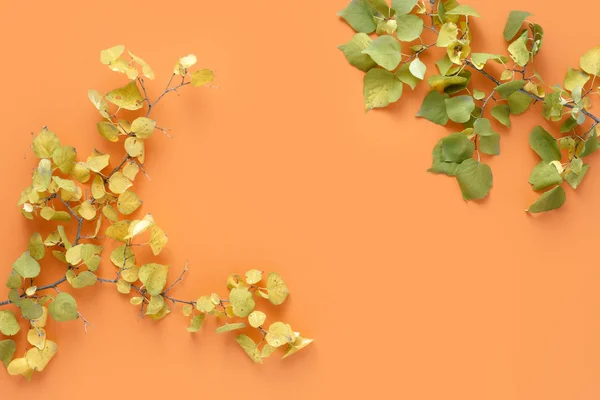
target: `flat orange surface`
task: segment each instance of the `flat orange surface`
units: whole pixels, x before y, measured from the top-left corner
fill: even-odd
[[[148,146],[147,169],[153,182],[139,178],[137,191],[145,201],[142,212],[150,212],[169,235],[170,243],[160,259],[172,265],[171,280],[189,259],[190,273],[174,294],[192,299],[223,287],[228,274],[255,268],[280,271],[293,293],[280,313],[294,328],[317,341],[288,360],[269,359],[263,366],[254,366],[234,341],[234,334],[215,335],[212,321],[196,336],[189,335],[179,309],[160,323],[137,319],[137,310],[112,288],[98,286],[78,292],[79,308],[94,325],[85,335],[81,321],[48,324],[61,349],[48,368],[29,383],[0,371],[0,399],[19,399],[232,398],[340,399],[583,400],[600,398],[600,309],[596,206],[600,200],[600,176],[597,159],[577,193],[567,190],[568,200],[563,210],[534,218],[522,212],[536,197],[526,180],[537,160],[527,145],[530,128],[541,122],[540,108],[514,120],[511,132],[503,130],[502,155],[490,161],[495,175],[491,198],[481,203],[464,203],[455,180],[426,173],[433,144],[449,130],[415,118],[425,86],[384,112],[362,112],[362,73],[350,67],[336,46],[350,39],[352,30],[335,16],[348,0],[196,2],[120,1],[84,2],[71,0],[55,2],[4,1],[0,11],[0,35],[3,39],[0,164],[3,168],[0,229],[2,277],[6,275],[36,226],[20,216],[15,204],[35,165],[30,133],[46,125],[85,157],[95,147],[106,152],[114,148],[96,133],[97,114],[87,99],[87,89],[110,90],[126,81],[99,63],[99,50],[122,43],[148,61],[158,75],[150,94],[159,94],[177,58],[194,51],[201,65],[215,70],[218,88],[188,89],[166,99],[154,114],[160,126],[172,128],[173,140],[156,133]],[[587,16],[600,14],[598,1],[572,7],[545,0],[468,1],[483,15],[472,27],[485,38],[474,39],[476,51],[503,52],[502,28],[510,9],[528,9],[546,30],[545,44],[537,68],[548,83],[561,82],[567,66],[576,66],[580,55],[598,43],[598,29]],[[100,275],[112,277],[114,273],[105,253]]]

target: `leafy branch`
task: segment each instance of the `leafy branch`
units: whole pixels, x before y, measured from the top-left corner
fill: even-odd
[[[511,116],[521,115],[538,103],[542,105],[542,117],[551,122],[560,122],[559,136],[555,137],[539,126],[530,133],[530,147],[542,159],[534,168],[528,180],[533,189],[543,193],[527,210],[530,214],[559,209],[567,198],[562,185],[564,181],[575,190],[582,181],[589,167],[583,159],[598,150],[597,128],[600,118],[590,111],[592,105],[591,96],[599,93],[594,81],[600,74],[600,47],[593,48],[581,57],[579,69],[569,68],[562,85],[547,85],[533,68],[543,44],[544,30],[540,25],[529,21],[530,13],[523,11],[511,11],[502,34],[508,43],[507,54],[471,53],[472,32],[469,27],[473,19],[481,17],[473,7],[453,0],[428,0],[392,0],[391,6],[384,0],[354,0],[338,14],[357,32],[349,42],[339,47],[351,65],[365,72],[364,81],[365,110],[386,107],[402,98],[404,85],[413,89],[425,79],[427,67],[419,58],[423,53],[434,47],[446,52],[436,63],[437,73],[430,74],[427,80],[430,91],[424,100],[417,116],[443,126],[450,123],[460,127],[460,131],[441,139],[432,151],[433,161],[429,172],[455,177],[465,200],[479,200],[488,196],[493,180],[491,168],[482,161],[482,157],[499,155],[501,135],[495,131],[497,126],[511,127]],[[477,72],[493,84],[493,89],[476,88],[470,77]],[[495,77],[489,68],[494,63],[504,69],[499,78]],[[423,44],[432,34],[436,41],[430,45]],[[408,45],[413,54],[404,54],[403,45]]]
[[[126,58],[124,45],[101,51],[100,61],[112,70],[127,75],[128,83],[105,94],[91,89],[87,95],[104,120],[96,123],[99,134],[112,143],[122,142],[127,154],[109,169],[111,155],[95,151],[84,161],[78,161],[74,147],[62,145],[58,137],[45,126],[33,139],[32,149],[39,161],[30,184],[21,194],[18,205],[25,218],[43,220],[54,229],[45,239],[37,231],[31,235],[27,248],[13,264],[6,284],[9,290],[8,300],[0,302],[0,307],[11,308],[0,310],[0,334],[11,337],[21,332],[21,320],[28,323],[27,341],[30,346],[23,357],[14,358],[17,348],[14,339],[0,340],[0,359],[11,375],[21,375],[29,380],[35,372],[42,372],[59,349],[57,343],[47,338],[45,328],[48,316],[58,322],[81,319],[85,331],[92,324],[83,315],[74,296],[62,287],[76,291],[97,284],[112,285],[123,295],[133,294],[129,302],[139,308],[138,316],[158,321],[172,312],[172,306],[181,305],[183,314],[190,319],[189,332],[198,332],[207,314],[226,321],[216,332],[239,331],[235,340],[255,363],[260,363],[280,347],[285,349],[284,359],[313,342],[293,331],[289,324],[279,321],[273,322],[265,329],[266,314],[256,309],[255,298],[262,298],[275,305],[283,304],[289,294],[289,288],[275,271],[265,275],[259,270],[248,271],[244,277],[234,274],[227,281],[228,295],[223,298],[214,293],[191,300],[181,299],[171,294],[188,270],[188,263],[174,282],[167,286],[169,266],[156,263],[137,264],[134,249],[147,246],[155,257],[167,246],[168,237],[150,214],[131,219],[141,208],[142,201],[132,188],[140,171],[147,176],[144,166],[146,153],[145,144],[157,129],[168,135],[167,130],[157,126],[156,121],[149,118],[152,111],[167,94],[186,86],[202,87],[213,81],[215,75],[208,69],[190,70],[197,63],[194,54],[179,58],[165,89],[153,101],[149,99],[146,79],[154,80],[154,73],[147,62],[130,52]],[[109,259],[117,270],[114,279],[98,277],[104,246],[100,244],[105,237],[120,243],[110,254]],[[42,266],[48,252],[64,267],[64,274],[54,282],[45,283],[41,280]],[[144,115],[130,121],[118,115],[121,109],[133,111],[141,110],[146,106]],[[241,330],[246,329],[246,322],[256,330],[256,341]],[[67,231],[70,222],[76,222],[75,236],[71,238]],[[95,228],[92,233],[84,235],[82,230],[89,224]]]

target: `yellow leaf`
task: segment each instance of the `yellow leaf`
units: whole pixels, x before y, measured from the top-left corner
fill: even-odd
[[[75,163],[70,173],[76,180],[82,183],[83,183],[87,182],[90,178],[91,174],[89,168],[83,163]]]
[[[122,279],[119,279],[116,284],[117,290],[119,293],[124,294],[129,294],[131,291],[131,284],[128,282]]]
[[[22,375],[29,381],[33,375],[34,371],[30,366],[26,358],[18,358],[11,361],[7,367],[7,371],[11,376]]]
[[[261,280],[263,275],[263,271],[262,271],[254,269],[247,272],[246,273],[246,282],[250,285],[257,283]]]
[[[236,336],[236,341],[242,348],[251,359],[256,363],[262,363],[262,359],[261,354],[255,342],[248,336],[244,334]]]
[[[106,99],[110,102],[116,105],[121,108],[129,110],[137,110],[143,107],[144,98],[142,96],[137,85],[137,81],[132,81],[123,87],[115,89],[106,95]]]
[[[107,167],[109,163],[110,155],[108,154],[95,154],[87,158],[86,167],[93,172],[100,173],[103,169]]]
[[[103,213],[106,218],[110,221],[114,222],[118,221],[118,215],[115,209],[110,205],[105,205],[102,210]]]
[[[282,322],[276,322],[270,325],[266,336],[264,337],[269,345],[276,348],[286,344],[291,343],[295,340],[295,336],[292,329],[289,324],[286,324]]]
[[[122,242],[126,241],[125,237],[126,237],[128,233],[128,229],[131,223],[130,221],[125,220],[119,221],[113,224],[105,230],[106,235],[111,238]]]
[[[177,63],[174,68],[174,74],[184,76],[187,74],[187,69],[194,65],[197,61],[196,55],[190,54],[179,59]]]
[[[78,264],[82,261],[81,252],[82,244],[79,244],[68,249],[66,253],[66,259],[69,264],[74,265]]]
[[[27,339],[30,344],[34,346],[40,350],[44,349],[46,341],[46,333],[45,329],[41,328],[33,328],[28,331]]]
[[[192,314],[193,310],[193,306],[189,304],[183,305],[182,312],[184,316],[188,317]]]
[[[190,322],[190,326],[186,330],[191,333],[196,332],[198,332],[203,324],[205,318],[205,314],[200,314],[193,317]]]
[[[126,190],[134,184],[120,171],[115,173],[110,177],[108,182],[109,184],[109,188],[113,193],[118,194],[122,194]]]
[[[201,296],[196,302],[196,309],[201,312],[208,312],[212,311],[215,307],[215,305],[211,300],[210,296]]]
[[[110,258],[114,265],[119,268],[129,268],[134,266],[135,262],[135,255],[130,246],[124,244],[114,249],[111,253]]]
[[[48,159],[52,157],[53,152],[60,146],[60,141],[56,135],[52,132],[47,129],[47,127],[43,127],[33,141],[33,150],[35,154],[38,158],[44,158]]]
[[[125,49],[126,48],[122,45],[118,45],[101,51],[100,55],[100,59],[102,64],[108,65],[114,61],[121,56]]]
[[[33,348],[27,351],[26,356],[27,361],[29,365],[33,370],[42,372],[56,353],[58,349],[58,347],[56,343],[47,339],[46,342],[45,347],[41,350],[37,348]]]
[[[90,201],[86,201],[81,204],[81,205],[78,210],[79,215],[82,217],[86,220],[90,221],[96,217],[96,208],[92,205]]]
[[[64,211],[57,211],[49,207],[45,207],[41,210],[40,214],[44,219],[50,221],[50,220],[55,221],[70,221],[70,215],[68,212]]]
[[[258,311],[253,311],[253,312],[249,314],[248,319],[249,323],[252,327],[257,328],[263,325],[266,319],[266,315],[264,312]]]
[[[103,94],[95,90],[88,90],[88,97],[91,102],[94,106],[100,113],[102,117],[110,119],[110,115],[108,111],[108,104],[105,99]]]
[[[70,146],[58,146],[54,151],[52,155],[52,159],[54,163],[59,168],[61,172],[65,174],[69,174],[73,168],[75,163],[76,156],[76,152],[74,148]]]
[[[26,289],[25,294],[28,296],[32,296],[36,293],[37,289],[37,286],[31,286]]]
[[[286,352],[282,358],[283,359],[284,359],[309,345],[309,344],[313,342],[313,339],[309,339],[301,337],[302,336],[297,336],[294,342],[290,344],[289,344],[287,352]]]
[[[155,315],[159,313],[163,308],[165,304],[164,299],[162,296],[158,295],[154,296],[151,296],[150,300],[146,308],[146,315]]]
[[[128,137],[125,141],[124,145],[127,153],[132,157],[143,157],[145,148],[144,144],[144,140],[136,137]]]
[[[125,239],[131,239],[147,230],[153,225],[154,225],[154,221],[151,215],[147,214],[142,220],[134,220],[130,225],[128,229],[128,233]]]
[[[99,132],[103,137],[111,142],[119,142],[119,137],[120,131],[113,123],[105,121],[101,121],[97,123],[97,127]]]
[[[156,121],[149,118],[143,117],[139,117],[132,122],[131,128],[132,132],[139,138],[144,139],[149,138],[153,133],[155,129],[156,125]]]
[[[156,296],[160,294],[164,288],[166,284],[168,271],[169,267],[167,266],[154,263],[150,263],[144,265],[140,267],[139,274],[139,278],[145,287],[148,293],[153,296]]]
[[[137,296],[138,297],[133,297],[130,299],[130,303],[133,305],[138,305],[142,304],[143,300],[143,297]]]
[[[94,199],[98,200],[103,198],[106,194],[106,192],[104,180],[100,175],[95,175],[93,182],[91,186],[91,192]]]
[[[125,215],[128,215],[134,212],[141,206],[142,202],[137,195],[133,191],[127,190],[118,196],[118,200],[117,207],[120,212]]]
[[[134,180],[136,176],[140,169],[137,163],[133,162],[129,162],[123,169],[123,174],[132,181]]]
[[[129,54],[135,62],[139,64],[142,68],[142,71],[145,76],[150,79],[155,79],[155,75],[154,73],[148,64],[142,59],[134,54],[130,51],[128,51]]]
[[[200,69],[202,70],[195,71],[192,75],[191,82],[192,86],[197,87],[202,86],[213,81],[214,79],[214,74],[211,70],[207,69]]]
[[[149,244],[151,248],[153,253],[155,256],[161,253],[168,241],[168,237],[161,228],[156,225],[152,225],[150,232],[150,239]]]
[[[269,294],[269,299],[272,304],[279,305],[283,303],[286,299],[289,294],[289,290],[282,278],[279,274],[273,272],[268,275],[267,281],[267,287]]]

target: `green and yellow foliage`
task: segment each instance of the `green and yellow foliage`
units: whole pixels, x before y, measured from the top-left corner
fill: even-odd
[[[544,29],[530,19],[531,13],[523,11],[511,11],[508,17],[503,34],[508,46],[505,54],[477,53],[471,51],[473,33],[469,24],[481,16],[472,7],[454,0],[392,0],[390,5],[384,0],[353,0],[339,15],[357,32],[352,39],[339,47],[350,64],[364,72],[364,103],[367,111],[388,106],[400,100],[407,87],[412,90],[424,81],[428,66],[420,59],[428,49],[439,55],[435,69],[425,83],[429,88],[417,116],[458,131],[441,139],[433,149],[430,172],[455,177],[465,200],[478,200],[487,197],[493,182],[492,170],[481,158],[499,155],[501,135],[493,129],[495,124],[511,127],[511,117],[525,113],[537,103],[544,119],[558,124],[559,135],[552,135],[538,125],[530,134],[530,145],[540,160],[531,173],[529,181],[534,191],[543,191],[538,199],[526,210],[530,213],[540,213],[560,208],[566,200],[563,182],[575,189],[580,185],[590,166],[583,160],[598,149],[597,127],[600,119],[591,113],[591,95],[599,93],[595,80],[600,74],[600,47],[593,48],[581,56],[578,68],[569,68],[562,84],[548,86],[535,71],[535,62],[544,42]],[[481,74],[490,86],[477,87],[472,78],[472,74]]]
[[[168,236],[149,213],[138,217],[130,217],[140,211],[142,201],[133,189],[135,181],[144,174],[145,144],[160,129],[151,117],[152,110],[165,95],[187,86],[200,87],[212,82],[215,74],[207,69],[193,69],[197,61],[193,54],[179,58],[165,89],[153,102],[148,98],[146,83],[155,78],[154,72],[145,61],[120,45],[101,51],[100,60],[111,70],[123,74],[128,81],[122,86],[104,93],[94,90],[89,90],[89,99],[102,118],[97,124],[98,131],[107,141],[124,144],[125,156],[117,160],[97,151],[80,160],[74,147],[62,143],[57,135],[45,127],[33,138],[32,149],[38,160],[29,186],[22,191],[17,205],[25,218],[42,220],[52,231],[46,238],[36,232],[31,235],[27,248],[14,262],[6,283],[9,290],[8,300],[0,303],[0,333],[7,338],[0,340],[0,359],[11,375],[21,375],[29,380],[35,372],[42,372],[58,350],[58,344],[46,337],[45,327],[49,317],[59,322],[81,319],[86,329],[89,323],[83,316],[76,298],[77,290],[100,283],[112,285],[120,293],[130,297],[130,303],[139,310],[139,315],[158,321],[168,315],[177,304],[181,305],[183,314],[190,319],[187,330],[193,333],[199,331],[207,315],[223,321],[217,332],[239,331],[235,340],[254,362],[260,363],[278,348],[283,348],[284,358],[307,346],[312,340],[303,337],[284,322],[268,320],[265,313],[256,309],[260,302],[282,305],[290,293],[281,276],[274,272],[265,275],[261,270],[250,270],[243,276],[233,274],[227,279],[227,294],[210,293],[191,300],[184,300],[173,297],[171,291],[187,270],[187,264],[179,277],[169,286],[169,266],[151,262],[140,265],[136,260],[136,252],[146,247],[155,257],[162,252],[168,241]],[[49,258],[62,264],[61,278],[49,284],[41,281],[42,267]],[[30,348],[17,357],[17,343],[11,338],[19,333],[26,335]],[[113,278],[99,277],[99,266],[109,264],[108,258],[116,270]],[[106,256],[103,244],[105,237],[120,244]],[[121,109],[143,112],[131,120],[118,116]],[[246,334],[256,331],[257,341]],[[27,329],[23,329],[19,321],[27,321]],[[64,285],[69,292],[61,290]]]

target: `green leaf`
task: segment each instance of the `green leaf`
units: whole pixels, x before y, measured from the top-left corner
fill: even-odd
[[[401,60],[401,47],[399,42],[393,37],[389,35],[383,35],[372,41],[366,49],[361,52],[368,55],[380,66],[390,71],[391,71],[397,68]]]
[[[244,334],[236,336],[236,341],[242,348],[251,359],[256,363],[262,363],[261,353],[258,348],[256,344],[251,338]]]
[[[36,260],[40,260],[44,257],[45,253],[45,248],[41,234],[37,232],[32,234],[29,240],[28,245],[29,254]]]
[[[43,308],[38,304],[32,301],[31,299],[26,298],[19,301],[17,305],[21,310],[22,317],[26,319],[31,320],[40,318],[43,314]]]
[[[374,32],[376,28],[376,24],[373,17],[372,9],[362,0],[352,0],[352,2],[344,9],[337,14],[346,21],[355,31],[368,34]]]
[[[442,138],[435,146],[432,152],[432,165],[428,172],[439,174],[444,174],[450,176],[455,176],[459,163],[451,162],[445,162],[443,154],[443,145],[446,138]]]
[[[597,76],[600,75],[600,46],[597,46],[586,52],[580,59],[580,66],[583,70],[589,74]]]
[[[508,96],[508,105],[512,114],[517,115],[522,114],[528,110],[533,100],[533,98],[527,94],[521,91],[517,91]]]
[[[482,199],[487,196],[492,186],[493,180],[491,169],[488,165],[482,164],[473,159],[467,159],[461,163],[456,172],[456,175],[464,200],[477,200]]]
[[[418,84],[421,80],[412,74],[410,70],[410,64],[403,64],[396,73],[397,78],[401,81],[406,84],[412,89],[414,90]]]
[[[473,89],[473,98],[477,100],[482,100],[484,99],[486,95],[485,92],[481,91],[480,91],[477,89]]]
[[[542,161],[533,168],[529,178],[529,183],[533,185],[533,190],[542,190],[562,183],[563,180],[561,175],[557,169],[556,166],[551,163],[549,163]]]
[[[512,40],[521,28],[523,23],[527,17],[532,15],[531,13],[524,11],[511,11],[505,26],[503,34],[506,41]]]
[[[467,5],[460,5],[450,10],[446,11],[446,15],[458,15],[467,16],[480,17],[480,16],[471,6]]]
[[[9,272],[9,277],[7,281],[6,286],[10,289],[18,289],[22,284],[22,279],[20,275],[14,270],[11,270],[10,274]]]
[[[423,80],[426,72],[427,67],[426,66],[417,56],[410,64],[409,69],[412,74],[416,77],[422,80]]]
[[[365,72],[366,72],[375,67],[377,65],[368,54],[364,54],[363,52],[372,42],[371,38],[366,33],[357,33],[349,42],[338,47],[343,53],[350,64],[355,67]]]
[[[420,109],[416,117],[421,117],[440,125],[446,125],[449,117],[447,113],[445,100],[449,98],[449,96],[444,94],[444,95],[436,91],[431,91],[424,99]]]
[[[77,305],[75,299],[69,294],[65,292],[60,292],[56,297],[53,302],[49,305],[48,310],[52,318],[58,322],[68,321],[77,319],[78,317]]]
[[[577,69],[569,68],[566,74],[564,81],[564,85],[565,89],[571,91],[577,87],[584,87],[586,83],[590,80],[590,75],[582,71]]]
[[[401,98],[403,89],[402,82],[398,79],[394,73],[378,68],[374,68],[367,72],[364,78],[364,87],[363,92],[365,104],[365,109],[368,111],[377,108],[385,107],[397,101]]]
[[[10,336],[16,335],[20,330],[20,326],[13,312],[5,310],[0,310],[0,331],[3,335]]]
[[[411,42],[416,39],[420,37],[423,31],[424,27],[424,23],[422,18],[415,15],[410,14],[408,15],[401,15],[396,17],[397,25],[396,36],[398,40],[406,42]]]
[[[16,344],[12,339],[8,339],[0,341],[0,360],[6,368],[11,361],[16,351]]]
[[[584,157],[590,155],[595,152],[598,148],[598,139],[596,129],[594,128],[592,132],[588,137],[585,142],[584,150],[582,152],[579,157]]]
[[[392,0],[391,5],[392,3],[392,8],[396,13],[398,15],[405,15],[411,12],[414,8],[418,2],[418,0]]]
[[[526,211],[530,213],[539,213],[548,211],[560,208],[564,203],[566,199],[566,195],[563,188],[561,186],[557,186],[552,189],[544,193],[539,197],[537,201],[532,204]]]
[[[499,134],[494,132],[490,135],[482,136],[479,139],[479,148],[482,153],[490,155],[500,155],[500,142],[501,138]]]
[[[475,147],[465,134],[461,133],[454,133],[441,140],[442,146],[441,161],[445,162],[460,163],[472,157]]]
[[[530,28],[532,32],[533,36],[533,42],[531,46],[531,52],[532,56],[535,56],[541,49],[543,42],[544,31],[542,27],[540,25],[536,24],[530,24]]]
[[[496,54],[484,53],[471,53],[471,60],[473,64],[476,68],[480,70],[484,68],[485,64],[490,60],[495,61],[501,64],[508,62],[508,58],[505,56]]]
[[[575,118],[571,115],[564,121],[560,128],[560,133],[565,133],[569,132],[578,126],[577,119]]]
[[[30,255],[29,251],[25,251],[12,265],[12,268],[23,278],[33,278],[37,277],[40,273],[40,264]]]
[[[478,118],[474,123],[475,133],[479,135],[479,147],[481,151],[485,154],[492,155],[498,155],[500,152],[500,135],[493,131],[491,124],[489,120],[485,118]]]
[[[579,186],[587,172],[589,168],[589,164],[586,164],[582,166],[581,170],[578,175],[574,172],[570,172],[565,178],[567,182],[573,189],[577,189],[578,185]]]
[[[509,82],[497,86],[495,91],[503,98],[506,99],[512,94],[517,91],[521,89],[525,86],[526,82],[525,80],[517,80]]]
[[[474,101],[472,97],[467,95],[463,95],[445,99],[446,111],[449,119],[455,122],[460,123],[464,123],[468,122],[471,118],[471,113],[474,111],[475,107]]]
[[[542,160],[548,162],[555,161],[559,161],[562,157],[557,141],[546,130],[540,126],[536,126],[532,131],[529,138],[530,147],[540,156]]]
[[[448,55],[446,54],[444,57],[437,61],[436,64],[441,75],[446,75],[450,69],[453,65],[453,64]]]

